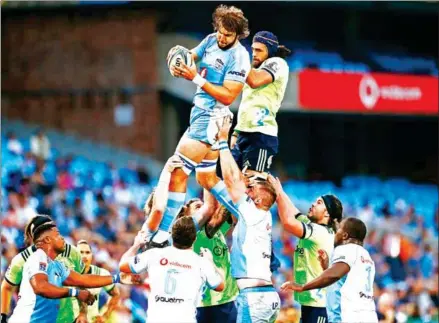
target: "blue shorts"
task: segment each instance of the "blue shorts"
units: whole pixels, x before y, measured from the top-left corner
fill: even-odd
[[[198,141],[206,143],[210,145],[214,145],[216,141],[215,138],[218,132],[218,127],[216,123],[218,120],[222,120],[225,116],[229,115],[233,116],[233,115],[228,108],[216,108],[212,110],[207,110],[194,106],[191,111],[190,118],[190,124],[185,134],[190,138]]]
[[[237,312],[236,307],[234,301],[223,304],[214,306],[202,307],[197,307],[197,323],[235,323],[237,318]]]
[[[242,169],[246,167],[251,170],[254,170],[260,172],[268,172],[272,164],[274,158],[278,152],[278,139],[276,136],[272,136],[257,132],[253,133],[245,132],[240,132],[235,145],[232,150],[232,154],[239,167]]]
[[[266,286],[262,287],[253,287],[240,290],[239,294],[236,300],[238,314],[236,322],[243,323],[272,323],[276,321],[280,311],[281,302],[277,292],[273,286]]]
[[[300,323],[328,323],[326,308],[322,307],[303,306],[302,304],[301,309],[301,318]]]

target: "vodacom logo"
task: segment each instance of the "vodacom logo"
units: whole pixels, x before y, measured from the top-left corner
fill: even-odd
[[[368,109],[373,109],[380,98],[389,100],[406,101],[411,101],[420,100],[422,96],[422,90],[418,87],[404,87],[397,85],[392,85],[380,86],[374,77],[370,75],[364,75],[361,80],[359,86],[359,93],[360,99],[364,106]]]

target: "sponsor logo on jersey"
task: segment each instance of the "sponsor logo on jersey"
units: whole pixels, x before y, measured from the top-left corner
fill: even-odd
[[[265,68],[266,68],[270,70],[275,73],[277,72],[279,68],[277,62],[271,62],[267,64],[266,63]]]
[[[301,247],[296,246],[295,253],[296,251],[299,255],[303,255],[304,253],[304,248],[299,248]]]
[[[270,259],[271,257],[271,255],[264,252],[263,251],[262,255],[264,259]]]
[[[233,75],[244,77],[245,77],[245,70],[241,70],[240,72],[238,71],[229,71],[228,74]]]
[[[366,263],[373,264],[373,261],[369,259],[365,258],[362,256],[361,257],[361,261],[362,263]]]
[[[217,70],[221,70],[224,66],[224,64],[222,60],[218,58],[217,58],[215,62],[214,67]]]
[[[173,297],[166,297],[158,295],[155,296],[155,300],[156,302],[171,303],[176,303],[180,304],[180,303],[184,302],[184,299],[177,298]]]
[[[359,292],[360,299],[361,298],[365,298],[370,300],[374,300],[374,296],[372,295],[368,295],[362,292]]]
[[[169,264],[169,265],[173,266],[182,267],[180,268],[190,269],[192,268],[191,265],[186,264],[182,264],[176,261],[171,261]]]
[[[134,259],[134,264],[138,264],[140,260],[138,256],[136,255]]]
[[[164,266],[168,264],[168,259],[164,258],[163,257],[160,261],[160,263],[163,267]]]

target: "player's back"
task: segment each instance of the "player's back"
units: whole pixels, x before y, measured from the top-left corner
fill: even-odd
[[[48,282],[60,288],[68,272],[67,268],[62,268],[63,265],[57,261],[52,261],[43,250],[37,249],[27,260],[23,268],[23,274],[20,286],[19,299],[17,305],[9,322],[14,323],[55,322],[58,314],[60,299],[49,299],[35,294],[31,284],[30,279],[37,274],[44,274],[48,276]]]
[[[272,231],[272,217],[270,212],[258,209],[250,198],[246,196],[243,200],[237,203],[238,208],[240,215],[237,225],[233,232],[233,240],[231,254],[232,274],[235,279],[244,278],[259,279],[271,282],[271,272],[270,267]]]
[[[178,249],[173,246],[161,249],[151,249],[152,253],[149,257],[147,269],[151,288],[148,311],[148,322],[196,322],[196,307],[201,296],[202,290],[208,279],[209,265],[206,260],[197,255],[192,249]]]
[[[331,263],[343,262],[349,265],[350,271],[338,281],[332,285],[328,287],[327,304],[328,319],[332,322],[368,322],[366,323],[378,322],[375,307],[373,286],[375,274],[375,265],[368,252],[364,247],[356,244],[348,244],[335,247]]]
[[[238,81],[244,83],[250,69],[250,60],[248,52],[242,44],[238,41],[232,48],[225,50],[221,49],[217,43],[216,34],[214,33],[209,35],[195,48],[195,52],[200,60],[200,75],[214,85],[223,85],[225,80]],[[225,107],[215,99],[200,88],[198,88],[194,98],[194,105],[200,109],[210,110],[217,107]]]

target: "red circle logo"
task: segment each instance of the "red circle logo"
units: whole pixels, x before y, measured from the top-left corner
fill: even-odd
[[[168,260],[166,258],[162,258],[160,261],[160,264],[164,266],[168,264]]]

